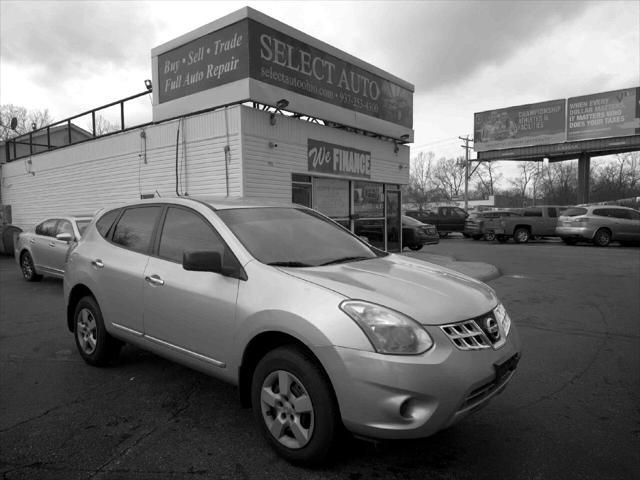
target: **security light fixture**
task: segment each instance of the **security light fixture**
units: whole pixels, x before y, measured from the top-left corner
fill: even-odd
[[[280,99],[276,104],[276,108],[279,110],[285,109],[288,107],[289,103],[289,101],[285,99]]]
[[[400,137],[403,142],[405,142],[409,140],[410,135],[409,134],[405,134]]]
[[[145,87],[146,87],[148,91],[152,91],[152,81],[149,79],[145,79],[147,80],[144,80]]]

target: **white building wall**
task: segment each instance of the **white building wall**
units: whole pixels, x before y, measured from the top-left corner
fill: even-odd
[[[307,149],[307,142],[310,138],[371,152],[371,177],[368,181],[401,184],[407,184],[409,180],[409,150],[407,146],[399,145],[397,154],[392,142],[349,132],[281,115],[276,115],[276,125],[270,125],[270,113],[247,107],[242,107],[242,138],[244,158],[244,196],[291,201],[291,173],[309,174],[315,176],[327,176],[316,172],[308,172]],[[366,180],[354,177],[355,180]]]
[[[144,127],[22,159],[1,165],[1,203],[12,206],[12,223],[24,229],[32,226],[40,220],[48,217],[66,214],[91,213],[102,207],[140,198],[141,194],[157,193],[163,196],[175,196],[176,131],[180,123],[180,137],[178,143],[178,154],[181,183],[180,192],[192,195],[217,195],[242,196],[242,175],[240,133],[240,107],[236,106],[187,118]],[[228,172],[225,171],[225,145],[230,147],[228,158]],[[143,130],[146,137],[146,141],[140,136]]]

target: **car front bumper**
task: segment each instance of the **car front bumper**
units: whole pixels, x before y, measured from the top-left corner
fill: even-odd
[[[515,370],[509,370],[498,375],[498,367],[506,362],[514,369],[520,357],[520,342],[516,329],[514,325],[502,348],[467,351],[458,350],[445,335],[433,335],[435,344],[426,354],[414,356],[381,355],[377,353],[338,347],[323,347],[319,353],[332,381],[345,425],[352,433],[366,437],[386,439],[405,439],[426,437],[457,422],[472,412],[486,405],[491,398],[500,393],[511,379]]]

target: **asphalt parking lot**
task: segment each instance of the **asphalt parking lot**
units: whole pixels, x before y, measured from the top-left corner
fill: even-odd
[[[492,479],[636,479],[640,466],[640,248],[569,246],[549,240],[524,245],[488,243],[451,237],[410,256],[427,257],[432,254],[467,262],[483,262],[496,266],[500,275],[489,281],[507,307],[523,341],[524,355],[515,377],[504,393],[465,421],[430,438],[412,441],[374,443],[350,439],[334,462],[319,470],[305,470],[289,465],[269,449],[254,426],[251,411],[240,408],[235,388],[137,349],[126,346],[117,365],[102,370],[87,366],[76,352],[72,335],[66,330],[61,280],[47,279],[39,283],[24,283],[13,258],[0,257],[0,471],[5,479],[31,478],[48,479],[190,479],[194,478],[263,479]]]

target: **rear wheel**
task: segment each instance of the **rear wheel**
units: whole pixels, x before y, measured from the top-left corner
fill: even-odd
[[[22,273],[25,280],[29,282],[33,282],[42,280],[42,276],[36,272],[33,260],[29,252],[26,251],[21,254],[20,260],[20,264]]]
[[[478,241],[476,240],[480,240],[482,237],[482,235],[472,235],[472,239]]]
[[[489,233],[485,233],[484,236],[485,240],[490,241],[494,241],[496,238],[496,236],[494,232],[487,232]]]
[[[104,323],[100,309],[95,299],[91,296],[86,296],[79,301],[76,307],[74,317],[74,334],[77,348],[83,359],[88,363],[95,366],[104,366],[115,359],[122,345],[120,341],[110,336],[104,327]]]
[[[290,462],[307,465],[318,465],[332,453],[332,447],[340,432],[339,412],[330,383],[321,367],[305,351],[293,346],[287,346],[278,348],[266,354],[259,362],[253,375],[252,384],[252,406],[255,418],[268,442],[279,454]]]
[[[519,228],[514,231],[514,241],[517,243],[526,243],[530,240],[531,236],[529,229],[525,228]]]
[[[594,236],[593,241],[595,245],[602,247],[608,246],[611,240],[611,233],[608,229],[602,228],[596,232]]]

